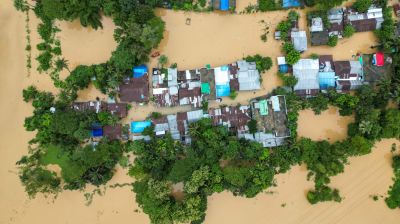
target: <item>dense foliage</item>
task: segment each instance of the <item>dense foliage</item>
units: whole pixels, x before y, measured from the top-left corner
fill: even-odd
[[[134,185],[134,190],[137,195],[136,201],[150,217],[153,223],[164,223],[200,221],[205,217],[204,211],[206,207],[207,197],[213,193],[228,190],[235,195],[242,195],[248,197],[252,197],[273,184],[273,177],[278,172],[285,172],[292,165],[298,162],[298,150],[289,150],[285,147],[275,148],[273,154],[267,149],[256,143],[238,139],[230,134],[225,127],[214,127],[210,119],[204,119],[190,126],[190,132],[192,139],[192,145],[182,145],[178,142],[174,141],[168,136],[161,138],[152,138],[151,142],[130,141],[128,148],[133,151],[136,156],[134,164],[130,169],[130,174],[138,180]],[[184,183],[184,200],[174,198],[171,189],[175,183]]]
[[[394,176],[394,183],[390,188],[388,194],[389,195],[385,200],[386,203],[388,207],[392,209],[399,208],[400,208],[400,157],[398,154],[397,156],[393,156],[392,161],[393,161],[392,168],[393,166]]]
[[[251,62],[255,62],[257,70],[261,73],[263,73],[269,70],[272,66],[273,65],[272,60],[270,57],[264,57],[258,54],[257,54],[253,56],[248,56],[244,58],[246,61]]]

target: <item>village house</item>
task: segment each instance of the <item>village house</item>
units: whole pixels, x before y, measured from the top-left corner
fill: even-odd
[[[382,8],[370,7],[366,13],[360,13],[356,11],[352,8],[346,8],[344,15],[345,24],[353,26],[357,32],[373,31],[374,30],[380,29],[381,27],[382,22],[384,21]]]
[[[251,120],[250,111],[250,106],[225,106],[220,108],[213,108],[209,109],[208,114],[209,118],[213,121],[213,125],[218,126],[222,125],[228,128],[231,132],[239,134],[248,132],[249,130],[247,124]]]
[[[178,71],[178,82],[179,86],[178,91],[179,105],[192,105],[192,107],[196,108],[201,107],[202,103],[201,83],[200,78],[200,72],[197,70],[187,70],[185,71]]]
[[[300,59],[297,63],[293,65],[293,75],[297,78],[298,82],[294,87],[294,92],[298,95],[304,97],[309,97],[314,96],[319,93],[320,89],[318,77],[320,69],[319,63],[319,59]]]
[[[127,104],[123,103],[108,103],[100,101],[90,101],[86,102],[74,102],[71,107],[73,110],[85,112],[85,111],[89,111],[97,113],[104,112],[102,111],[108,112],[120,118],[124,118],[127,117],[128,110],[127,109]],[[123,138],[122,133],[122,128],[121,124],[111,125],[102,126],[98,124],[94,124],[90,132],[92,137],[97,138],[106,137],[110,140],[121,139]]]
[[[154,126],[154,131],[155,135],[159,137],[166,135],[168,132],[174,140],[178,140],[183,142],[187,144],[191,144],[191,139],[189,135],[189,125],[194,122],[198,121],[204,117],[204,114],[202,110],[194,110],[196,111],[182,112],[177,112],[179,113],[160,117],[161,118],[152,118],[151,121]]]
[[[153,97],[157,106],[162,107],[167,107],[179,105],[178,92],[177,69],[167,68],[169,69],[162,69],[154,68],[152,77],[153,87],[152,94],[153,92]]]
[[[334,64],[335,71],[337,79],[336,83],[338,92],[339,91],[341,91],[345,92],[359,88],[363,84],[362,79],[363,81],[363,68],[360,61],[356,60],[357,61],[335,61]]]
[[[71,106],[73,110],[85,112],[85,111],[89,111],[97,113],[105,111],[110,113],[120,118],[124,118],[127,117],[128,112],[126,103],[109,103],[101,101],[89,101],[87,102],[74,102]]]
[[[123,83],[119,86],[119,96],[121,101],[124,102],[129,102],[144,103],[148,102],[149,98],[149,81],[148,70],[146,66],[144,65],[140,65],[142,66],[137,66],[133,68],[133,73],[132,77],[127,77],[129,78],[124,79]]]
[[[295,49],[300,52],[303,52],[307,50],[307,45],[308,41],[307,40],[307,36],[305,31],[292,31],[291,34],[291,40],[293,44]]]
[[[286,101],[284,96],[279,95],[277,96],[271,96],[270,98],[262,97],[251,101],[252,119],[256,121],[257,129],[255,133],[245,132],[247,133],[239,133],[238,136],[240,138],[244,138],[251,141],[255,141],[261,143],[265,147],[274,147],[278,146],[283,145],[286,138],[290,137],[290,131],[288,127]]]
[[[328,19],[330,26],[328,29],[329,33],[329,36],[338,36],[338,38],[343,38],[344,24],[344,12],[343,8],[333,8],[335,9],[330,9],[328,12]]]
[[[255,62],[247,62],[243,60],[237,62],[238,71],[237,72],[237,77],[239,85],[239,91],[246,91],[257,90],[261,88],[260,77],[259,71],[257,70]]]
[[[321,17],[316,17],[311,19],[310,35],[311,35],[310,39],[313,46],[325,45],[328,43],[329,39],[329,32],[328,30],[324,28],[323,22]]]

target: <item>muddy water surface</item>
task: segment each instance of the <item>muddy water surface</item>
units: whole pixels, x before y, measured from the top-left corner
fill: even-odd
[[[33,112],[31,106],[23,102],[21,90],[32,83],[42,89],[56,92],[48,76],[35,72],[36,62],[30,76],[26,77],[25,56],[24,16],[13,9],[11,0],[3,1],[0,5],[0,67],[2,71],[0,78],[0,104],[1,112],[0,123],[4,130],[0,132],[0,176],[2,180],[0,187],[0,223],[36,224],[49,223],[59,224],[70,223],[84,224],[89,223],[150,223],[146,214],[134,212],[138,207],[134,200],[134,195],[128,187],[107,190],[104,196],[94,198],[92,205],[88,207],[84,205],[83,193],[65,191],[55,201],[38,196],[35,200],[29,200],[19,182],[14,163],[26,152],[27,143],[34,135],[23,130],[23,120]],[[308,223],[398,223],[400,212],[387,209],[381,200],[374,202],[369,198],[369,194],[384,194],[391,181],[391,172],[388,153],[393,140],[388,140],[377,144],[377,149],[370,155],[352,160],[345,173],[334,179],[332,185],[339,187],[346,198],[342,204],[326,203],[311,207],[305,199],[305,193],[313,184],[306,181],[306,167],[294,167],[289,173],[277,176],[278,187],[270,189],[274,194],[261,194],[253,199],[234,197],[229,193],[216,194],[210,197],[206,219],[206,223]],[[244,15],[196,14],[159,10],[158,12],[166,22],[167,38],[161,43],[159,51],[169,57],[171,62],[177,62],[181,69],[200,67],[209,64],[216,66],[232,62],[247,55],[257,53],[274,58],[280,54],[279,42],[272,40],[272,31],[276,24],[286,16],[287,12],[276,12],[265,14]],[[116,46],[112,38],[114,26],[109,19],[104,19],[104,30],[96,31],[82,28],[76,23],[58,23],[63,31],[58,34],[62,42],[63,53],[72,68],[79,64],[101,63],[107,60]],[[315,131],[305,132],[309,128],[301,124],[299,132],[306,137],[317,138],[333,136],[325,130],[334,130],[339,132],[337,139],[343,138],[345,132],[336,115],[328,115],[320,115],[326,118],[320,121],[322,128]],[[354,51],[368,50],[369,43],[373,42],[373,34],[358,34],[355,40],[351,39],[349,43],[325,49],[336,57],[345,59],[354,54],[348,49],[354,46]],[[275,75],[276,68],[263,75],[263,90],[255,92],[241,93],[236,101],[224,100],[224,103],[246,102],[250,97],[264,94],[281,84]],[[144,119],[149,112],[156,110],[152,105],[145,107],[134,106],[127,120]],[[91,87],[79,93],[81,100],[92,100],[97,97],[106,98]],[[258,22],[263,19],[270,25],[271,32],[267,44],[260,40],[262,25]],[[130,182],[125,170],[118,168],[115,176],[110,184]],[[191,108],[178,107],[160,111],[166,113],[173,113],[179,110],[187,110]],[[39,42],[38,35],[32,31],[32,47]],[[34,32],[38,21],[31,15],[31,27]],[[311,113],[305,112],[304,119],[315,121]],[[185,25],[185,19],[191,17],[191,26]],[[37,57],[37,52],[33,51],[33,57]],[[156,64],[154,59],[150,64]]]
[[[348,124],[354,121],[354,116],[340,116],[337,107],[330,107],[329,109],[323,112],[319,115],[315,115],[312,110],[306,110],[300,111],[299,115],[298,128],[298,133],[299,137],[305,137],[310,138],[314,140],[328,140],[332,142],[345,139],[347,136],[347,128]]]

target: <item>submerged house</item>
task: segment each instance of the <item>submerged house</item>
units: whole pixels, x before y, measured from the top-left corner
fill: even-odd
[[[351,8],[347,8],[344,13],[344,16],[345,24],[353,26],[357,32],[373,31],[381,28],[381,25],[384,20],[383,16],[383,12],[382,8],[370,7],[366,13],[360,13]]]
[[[290,137],[290,131],[288,125],[286,102],[285,97],[280,95],[276,96],[273,96],[269,98],[262,97],[251,101],[252,119],[256,121],[257,129],[255,133],[239,133],[238,138],[244,138],[251,141],[255,141],[261,143],[265,147],[274,147],[279,146],[284,144],[284,139]]]
[[[305,31],[292,31],[291,34],[291,40],[293,44],[295,49],[300,52],[303,52],[307,50],[307,36]]]
[[[297,63],[293,65],[293,75],[297,78],[298,82],[294,87],[294,92],[298,95],[304,97],[308,97],[315,96],[319,92],[320,88],[318,75],[320,70],[319,61],[318,59],[300,59]]]
[[[337,90],[342,91],[348,91],[356,89],[360,87],[363,83],[362,84],[363,76],[363,68],[361,63],[358,59],[358,61],[335,61],[334,64],[335,71],[337,78],[336,84],[337,86]]]
[[[133,68],[133,75],[124,80],[124,82],[119,86],[119,90],[120,100],[124,102],[132,102],[143,103],[148,102],[149,98],[149,79],[147,67],[144,65],[140,65],[142,66],[137,66]]]

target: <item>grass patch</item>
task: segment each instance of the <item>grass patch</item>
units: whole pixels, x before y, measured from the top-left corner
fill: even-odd
[[[42,155],[40,159],[40,163],[44,165],[51,165],[49,164],[57,165],[62,169],[61,174],[64,180],[68,181],[72,181],[80,178],[85,170],[68,157],[68,153],[64,152],[61,148],[53,145],[49,145],[51,146],[48,146],[46,152]]]

